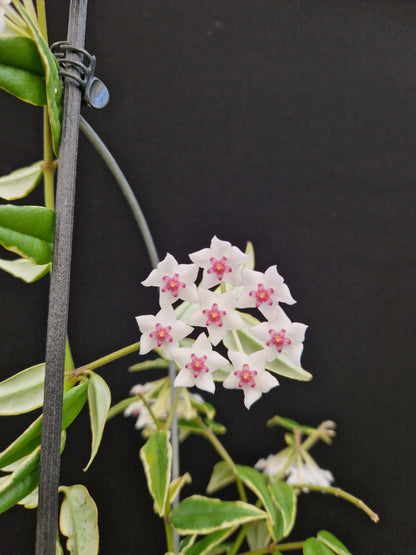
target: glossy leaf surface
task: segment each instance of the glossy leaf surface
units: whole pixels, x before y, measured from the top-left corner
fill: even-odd
[[[171,468],[172,449],[169,440],[169,431],[161,430],[153,434],[147,441],[140,451],[140,455],[146,474],[148,488],[154,500],[154,511],[161,516],[164,514],[169,491],[169,487]]]
[[[88,383],[88,399],[92,439],[91,456],[87,465],[84,469],[85,472],[92,462],[98,450],[102,437],[108,413],[111,403],[111,393],[109,388],[105,381],[97,373],[91,373]]]
[[[42,106],[46,104],[45,74],[35,42],[30,39],[25,37],[11,36],[4,35],[0,37],[0,88],[11,94],[19,99],[34,105]]]
[[[234,482],[235,478],[228,463],[224,461],[220,461],[214,465],[212,473],[206,490],[208,494],[212,494]]]
[[[178,506],[174,508],[171,514],[171,522],[175,529],[181,534],[194,534],[192,533],[204,534],[243,524],[248,522],[265,519],[268,514],[252,505],[239,501],[225,501],[194,495],[181,502]]]
[[[279,541],[283,536],[283,526],[284,528],[283,518],[277,505],[274,503],[266,484],[266,479],[263,474],[251,467],[239,465],[236,466],[238,474],[244,485],[251,489],[260,500],[267,511],[270,523],[269,530],[274,541]]]
[[[24,457],[32,452],[40,443],[41,437],[42,415],[37,419],[10,445],[0,455],[0,468],[3,468]],[[78,415],[85,403],[87,398],[88,383],[85,382],[73,388],[64,395],[63,402],[62,430],[66,429]]]
[[[0,178],[0,198],[7,200],[13,200],[22,198],[28,195],[39,183],[42,175],[41,162],[36,162],[30,166],[18,169]],[[1,42],[1,36],[0,38],[0,44]]]
[[[52,259],[53,245],[54,225],[55,215],[53,210],[39,206],[28,206],[0,205],[0,243],[7,249],[20,255],[36,264],[48,264]]]
[[[297,497],[293,488],[281,479],[280,481],[270,483],[269,487],[273,500],[277,505],[282,515],[284,524],[284,529],[283,536],[287,537],[291,531],[295,523],[297,507]]]
[[[308,538],[303,545],[303,555],[333,555],[334,552],[326,546],[321,542],[314,538]]]
[[[33,38],[37,45],[38,50],[45,73],[46,87],[46,101],[52,133],[54,152],[58,157],[61,132],[62,102],[62,89],[60,80],[58,63],[41,34],[38,28],[31,19],[25,9],[20,5],[15,6],[28,25],[31,31]]]
[[[75,485],[68,487],[61,486],[58,490],[64,493],[65,497],[62,503],[60,512],[59,525],[62,534],[68,538],[66,546],[69,552],[73,555],[94,555],[98,554],[99,545],[98,516],[96,504],[85,487],[81,485]]]
[[[8,478],[8,479],[1,483],[0,488],[0,514],[12,507],[29,494],[37,487],[39,478],[40,446],[35,449],[35,450],[30,456],[26,458]]]
[[[317,535],[317,539],[323,543],[333,551],[337,555],[352,555],[351,553],[342,542],[331,533],[325,530],[321,530]]]
[[[232,534],[236,527],[231,527],[225,529],[219,530],[206,535],[205,537],[198,541],[188,548],[183,551],[183,555],[209,555],[213,553],[213,549],[223,541],[230,535]]]
[[[12,275],[17,278],[21,279],[27,283],[33,283],[49,273],[51,268],[51,263],[42,265],[34,264],[29,260],[20,257],[19,259],[11,260],[0,259],[0,269]]]
[[[43,404],[43,392],[44,386],[45,364],[44,363],[33,366],[14,375],[0,383],[0,415],[8,415],[24,413],[39,407]]]

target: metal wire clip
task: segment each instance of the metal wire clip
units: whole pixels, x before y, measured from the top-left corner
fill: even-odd
[[[109,100],[109,91],[102,81],[94,75],[96,63],[96,57],[90,54],[84,49],[78,48],[70,45],[68,41],[61,41],[52,44],[51,50],[56,58],[60,67],[60,75],[66,77],[70,78],[77,82],[81,89],[83,102],[88,106],[98,109],[104,108],[107,104]],[[67,52],[77,54],[80,61],[72,60],[66,58]]]

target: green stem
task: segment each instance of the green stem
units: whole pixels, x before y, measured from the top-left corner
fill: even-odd
[[[291,484],[292,487],[296,489],[301,489],[305,487],[312,491],[319,491],[323,493],[328,493],[346,500],[353,504],[365,512],[371,519],[375,523],[379,522],[379,516],[373,511],[360,499],[352,495],[337,487],[329,487],[317,486],[303,483],[305,484]]]
[[[244,540],[247,530],[249,526],[248,524],[245,524],[241,529],[232,547],[228,552],[227,555],[236,555],[238,552],[238,550]]]
[[[85,365],[77,369],[78,372],[83,369],[94,370],[111,362],[135,352],[139,350],[140,346],[140,342],[136,342],[123,348],[113,352],[92,362]]]
[[[293,550],[302,550],[304,542],[292,542],[285,544],[279,544],[271,545],[267,547],[255,550],[242,553],[239,555],[258,555],[269,554],[275,552],[281,552]]]
[[[247,497],[243,485],[239,476],[234,462],[231,457],[216,436],[210,428],[205,425],[201,418],[200,422],[204,428],[204,435],[213,446],[224,461],[228,463],[231,469],[236,482],[236,483],[240,498],[243,502],[247,502]]]
[[[166,421],[165,426],[166,429],[170,429],[171,427],[173,417],[179,401],[182,388],[176,388],[175,397],[170,410],[168,417]]]
[[[174,551],[173,532],[172,527],[167,517],[168,516],[164,516],[164,521],[166,537],[168,551],[173,553]]]
[[[45,205],[47,208],[54,209],[54,177],[56,166],[53,161],[53,156],[51,132],[48,110],[45,106],[44,111],[44,159],[41,165],[44,178],[44,187]]]
[[[143,403],[148,411],[156,426],[158,431],[160,431],[163,429],[159,421],[155,415],[149,403],[145,397],[144,395],[138,394],[137,396]]]

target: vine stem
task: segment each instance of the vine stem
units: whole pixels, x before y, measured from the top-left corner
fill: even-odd
[[[293,542],[285,544],[279,544],[271,545],[267,547],[242,553],[240,555],[259,555],[268,554],[276,552],[281,552],[295,550],[302,550],[304,542]]]
[[[337,487],[329,487],[319,486],[307,484],[291,484],[292,488],[301,489],[305,487],[312,491],[319,491],[323,493],[328,493],[346,500],[353,504],[362,510],[370,517],[373,522],[378,523],[380,519],[378,515],[373,511],[360,499]]]
[[[123,348],[108,354],[75,370],[77,372],[84,370],[82,369],[94,370],[111,362],[135,352],[139,350],[140,346],[140,342],[136,342]]]
[[[201,419],[200,422],[204,428],[204,435],[206,438],[212,445],[225,462],[227,462],[231,469],[235,479],[240,498],[243,502],[247,502],[247,497],[241,480],[239,476],[234,462],[231,457],[227,451],[210,428],[206,426]]]

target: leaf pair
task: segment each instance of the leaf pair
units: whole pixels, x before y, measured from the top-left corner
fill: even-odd
[[[303,547],[303,551],[304,555],[352,555],[350,551],[331,533],[325,530],[321,530],[317,535],[317,538],[310,538],[305,541]]]
[[[31,37],[9,36],[0,36],[0,87],[21,100],[39,106],[47,106],[52,133],[54,151],[58,156],[61,131],[62,97],[62,89],[60,81],[58,63],[40,32],[37,22],[33,21],[30,16],[22,5],[16,3],[16,8],[28,27]]]
[[[63,408],[63,419],[69,426],[75,406],[76,411],[75,418],[88,398],[92,436],[92,443],[90,459],[84,470],[89,468],[98,450],[104,429],[111,400],[111,393],[105,381],[98,375],[90,372],[89,379],[77,387],[73,388],[64,395]],[[29,368],[14,375],[0,383],[0,415],[7,415],[20,414],[31,411],[42,406],[45,374],[45,364],[43,363]],[[24,434],[30,445],[35,441],[40,441],[40,429],[42,418],[40,416]],[[3,454],[0,454],[0,468],[8,463],[1,464]],[[15,443],[19,440],[23,441],[21,435]]]

